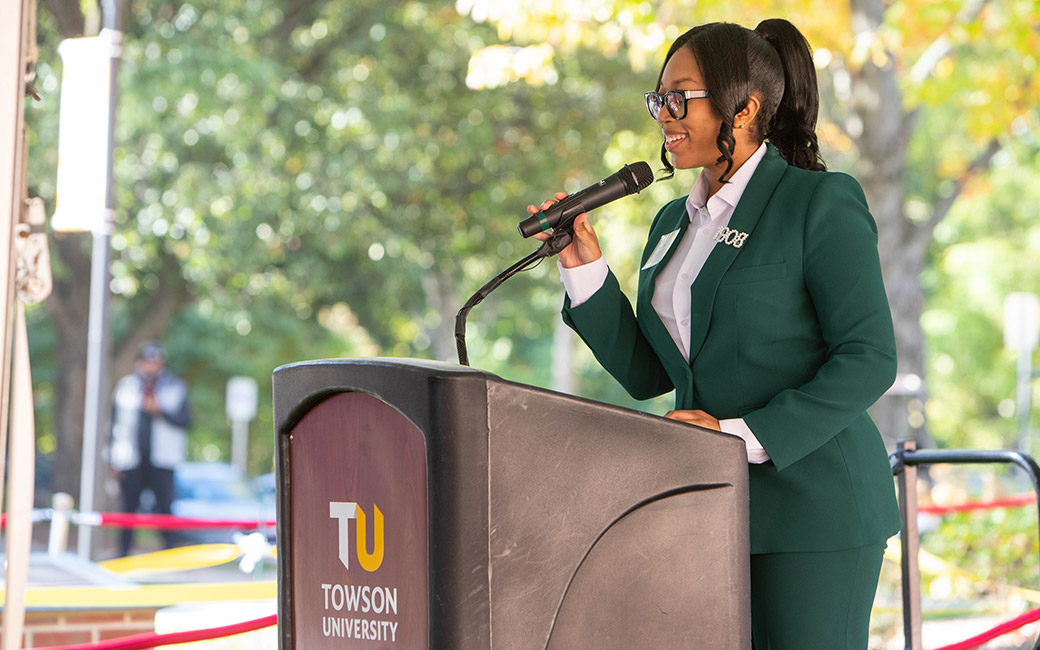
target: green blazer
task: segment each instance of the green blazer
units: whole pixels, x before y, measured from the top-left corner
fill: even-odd
[[[879,431],[865,412],[894,381],[896,369],[894,334],[877,252],[877,229],[859,184],[847,174],[802,170],[788,165],[770,145],[732,215],[728,236],[716,244],[691,288],[692,314],[689,362],[683,357],[651,305],[656,276],[663,269],[689,223],[684,197],[665,204],[654,219],[643,255],[635,311],[612,273],[591,299],[575,308],[565,301],[563,317],[593,351],[600,363],[638,400],[675,391],[675,409],[701,409],[719,419],[743,418],[767,451],[772,461],[749,466],[752,553],[828,551],[881,542],[899,530],[900,522],[889,461]],[[669,250],[656,264],[647,264],[663,238],[678,230]]]

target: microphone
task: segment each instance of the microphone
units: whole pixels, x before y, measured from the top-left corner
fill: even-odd
[[[547,209],[529,217],[518,223],[518,230],[525,239],[539,232],[568,227],[579,214],[590,211],[605,204],[633,193],[638,193],[649,186],[654,180],[653,172],[646,162],[641,161],[625,165],[617,172],[597,183],[568,196]]]

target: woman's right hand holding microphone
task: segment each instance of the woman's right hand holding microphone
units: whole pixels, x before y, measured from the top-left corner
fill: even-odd
[[[581,213],[573,222],[573,241],[559,253],[559,260],[563,267],[572,268],[594,262],[603,256],[598,242],[598,238],[589,221],[587,213]],[[554,200],[547,200],[538,207],[530,204],[527,209],[529,213],[533,215],[552,206],[555,202],[566,198],[569,194],[562,192],[557,192]],[[549,233],[541,232],[532,236],[537,239],[544,242],[549,238]]]

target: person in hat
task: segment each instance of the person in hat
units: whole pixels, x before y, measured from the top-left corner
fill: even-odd
[[[137,512],[144,490],[150,490],[154,496],[156,512],[170,514],[174,490],[174,467],[186,458],[187,430],[192,420],[187,384],[165,367],[166,352],[158,342],[150,341],[143,344],[138,351],[134,371],[119,380],[113,394],[113,420],[109,462],[119,478],[125,513]],[[122,530],[120,548],[122,557],[128,555],[132,546],[133,529]],[[172,532],[165,529],[162,534],[166,547],[172,547],[175,542]]]

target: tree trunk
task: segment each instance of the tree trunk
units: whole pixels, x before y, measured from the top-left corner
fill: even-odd
[[[53,293],[44,303],[54,324],[57,350],[57,365],[55,376],[54,420],[56,445],[53,490],[71,493],[78,501],[83,439],[83,426],[86,380],[85,373],[88,330],[90,259],[85,247],[90,235],[67,234],[54,236],[53,243],[56,254],[63,268],[55,275]]]
[[[423,274],[422,283],[429,305],[440,317],[439,321],[435,327],[429,329],[428,333],[434,358],[438,360],[453,362],[457,361],[457,350],[455,345],[454,326],[454,319],[460,304],[456,296],[456,283],[450,275],[436,269],[432,269],[428,272]]]
[[[905,111],[891,52],[885,58],[869,57],[858,70],[852,71],[852,111],[857,123],[848,127],[855,140],[859,154],[855,172],[863,188],[879,230],[879,247],[886,288],[893,317],[898,358],[898,378],[895,386],[874,407],[873,415],[890,450],[899,438],[915,439],[920,447],[930,446],[924,420],[925,387],[923,381],[925,370],[924,341],[920,326],[924,297],[919,281],[925,250],[915,232],[917,227],[907,219],[904,211],[907,156],[914,116]],[[868,33],[876,36],[881,26],[886,6],[879,0],[851,0],[854,30],[859,34]]]

